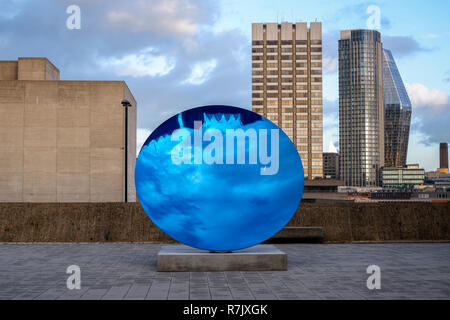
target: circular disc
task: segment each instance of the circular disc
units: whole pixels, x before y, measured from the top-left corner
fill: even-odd
[[[298,152],[288,136],[276,125],[264,117],[245,109],[227,106],[206,106],[187,110],[165,121],[148,137],[139,154],[136,165],[135,174],[136,189],[140,203],[151,220],[163,231],[175,239],[189,246],[214,251],[229,251],[250,247],[266,240],[275,234],[287,224],[297,210],[303,192],[304,176],[302,164]]]

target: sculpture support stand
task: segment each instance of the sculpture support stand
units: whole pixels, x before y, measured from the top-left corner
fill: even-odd
[[[259,245],[244,249],[231,252],[210,252],[183,245],[163,245],[157,256],[157,271],[168,272],[195,272],[218,271],[283,271],[287,270],[287,254],[273,245]]]

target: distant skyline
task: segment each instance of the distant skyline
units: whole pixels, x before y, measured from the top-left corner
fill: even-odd
[[[324,103],[324,152],[331,143],[338,148],[338,105],[337,44],[340,29],[367,28],[367,21],[371,15],[366,10],[373,5],[379,7],[382,39],[384,47],[392,51],[412,103],[412,121],[407,163],[418,163],[427,170],[435,170],[439,165],[439,142],[450,142],[450,101],[450,65],[448,58],[450,51],[450,22],[447,17],[450,7],[449,1],[336,1],[330,0],[308,1],[288,0],[279,2],[255,0],[240,1],[234,0],[209,1],[205,0],[155,0],[143,1],[99,0],[95,1],[81,0],[75,2],[81,8],[81,30],[66,29],[67,7],[75,3],[71,0],[3,0],[0,15],[0,60],[15,60],[19,57],[36,56],[48,57],[61,71],[61,78],[65,80],[89,79],[94,80],[125,80],[138,101],[138,137],[140,144],[162,122],[182,110],[200,105],[223,104],[251,108],[251,22],[320,21],[323,27]]]

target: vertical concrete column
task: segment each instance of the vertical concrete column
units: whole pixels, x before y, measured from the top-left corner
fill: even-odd
[[[265,42],[266,46],[266,59],[267,63],[273,63],[276,61],[277,65],[277,75],[279,76],[280,71],[279,58],[280,60],[279,53],[279,47],[278,43],[279,39],[278,23],[266,23],[266,38]],[[276,48],[277,52],[276,53],[276,60],[268,60],[269,55],[268,52],[268,48],[272,49]],[[279,120],[278,115],[276,120],[271,120],[279,126]],[[277,102],[278,112],[280,107],[280,98]],[[267,89],[268,72],[266,72],[266,87]],[[272,105],[270,105],[270,110],[274,109]],[[270,85],[273,86],[274,82],[270,82]],[[279,85],[279,79],[276,84]],[[270,56],[274,56],[272,53]],[[278,86],[278,92],[280,90]],[[276,113],[279,114],[279,112]],[[270,120],[270,115],[269,118]]]

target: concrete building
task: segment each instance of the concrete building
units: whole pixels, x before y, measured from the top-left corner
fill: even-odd
[[[440,172],[439,176],[434,180],[434,184],[436,189],[443,189],[450,190],[450,174],[446,173],[442,173]]]
[[[19,58],[18,61],[0,61],[0,202],[123,202],[127,194],[128,201],[136,201],[134,182],[134,168],[136,156],[136,102],[124,81],[60,81],[59,70],[45,58]],[[125,122],[124,109],[121,103],[125,98],[134,106],[129,108],[127,126]],[[129,128],[126,142],[125,127]],[[125,161],[125,149],[129,152]]]
[[[404,189],[411,189],[415,186],[422,185],[425,179],[425,170],[420,168],[418,164],[412,164],[405,167],[383,167],[381,173],[381,181],[383,188]]]
[[[381,36],[379,32],[371,30],[346,30],[341,32],[339,43],[339,116],[340,174],[347,186],[377,186],[379,182],[379,169],[384,166],[384,114],[382,80],[382,72],[383,60]]]
[[[339,179],[339,155],[338,153],[330,152],[326,152],[328,153],[323,153],[323,162],[324,174],[324,178],[331,179]]]
[[[436,188],[437,189],[441,189],[445,188],[446,190],[450,190],[450,174],[448,173],[443,172],[439,171],[435,171],[431,172],[427,172],[425,176],[426,180],[426,184],[430,184]]]
[[[345,183],[341,180],[333,179],[316,179],[314,180],[306,180],[304,187],[304,192],[302,196],[302,202],[329,202],[354,201],[351,199],[349,200],[346,192],[340,192],[339,189],[343,187]]]
[[[442,172],[443,173],[449,173],[448,168],[449,170],[448,157],[448,143],[440,143],[440,165],[438,171]]]
[[[410,100],[391,51],[384,49],[383,52],[383,92],[384,108],[385,160],[385,166],[394,167],[404,167],[406,164],[411,118],[411,113],[412,109]]]
[[[291,138],[301,157],[306,179],[323,178],[323,162],[322,158],[323,146],[322,89],[322,30],[320,22],[310,23],[310,29],[305,22],[291,23],[284,22],[280,24],[274,23],[252,23],[252,110],[266,117],[279,126]]]

